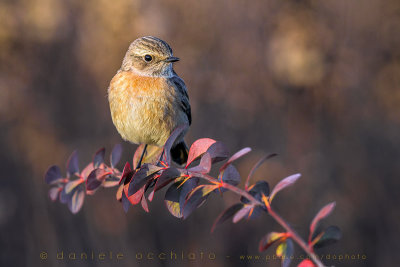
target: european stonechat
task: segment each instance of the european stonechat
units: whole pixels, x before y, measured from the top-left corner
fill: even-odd
[[[191,110],[187,91],[185,83],[176,73],[173,68],[173,63],[180,59],[173,56],[172,50],[166,42],[156,37],[146,36],[137,39],[131,43],[125,55],[121,67],[111,81],[108,90],[108,98],[113,122],[117,130],[124,140],[137,144],[143,144],[148,145],[163,146],[173,130],[178,126],[184,124],[191,125]],[[183,138],[186,132],[183,132],[174,145],[171,151],[171,156],[174,161],[179,164],[185,163],[187,159],[187,147],[184,142]]]

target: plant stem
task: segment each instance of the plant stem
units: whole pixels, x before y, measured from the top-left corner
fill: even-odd
[[[324,267],[325,265],[320,261],[318,257],[301,237],[297,234],[295,230],[291,228],[287,222],[279,215],[272,209],[270,205],[267,205],[268,214],[289,233],[291,238],[306,252],[318,267]],[[222,187],[248,199],[252,203],[249,205],[256,205],[265,206],[263,203],[255,198],[246,191],[233,185],[226,183],[222,183]],[[195,177],[202,178],[212,183],[220,183],[222,182],[208,175],[195,172],[193,172]],[[189,174],[187,170],[180,170]]]
[[[321,262],[316,254],[310,249],[305,241],[293,230],[283,218],[279,215],[269,206],[267,206],[268,212],[271,217],[277,222],[289,233],[291,238],[307,253],[318,267],[324,267],[325,265]]]
[[[203,179],[211,183],[216,184],[221,184],[221,188],[222,187],[239,195],[244,197],[250,201],[249,205],[266,207],[270,216],[279,224],[283,227],[290,236],[310,257],[315,264],[319,267],[324,267],[325,265],[321,262],[316,254],[312,250],[308,245],[286,221],[278,214],[274,211],[270,205],[266,205],[251,195],[246,191],[238,187],[231,184],[222,182],[209,175],[197,172],[193,172],[186,169],[178,169],[181,173],[183,175],[190,177],[198,177]]]
[[[228,183],[221,183],[222,182],[208,175],[196,173],[195,177],[199,177],[204,179],[212,183],[220,183],[223,185],[221,186],[235,193],[244,197],[250,201],[252,203],[249,205],[259,205],[263,206],[263,203],[255,198],[246,191],[242,189]]]

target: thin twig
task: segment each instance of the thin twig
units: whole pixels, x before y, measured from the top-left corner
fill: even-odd
[[[290,236],[310,257],[318,267],[325,267],[325,265],[321,262],[316,254],[312,250],[308,245],[297,233],[280,215],[275,212],[269,204],[265,205],[262,201],[260,201],[251,195],[246,191],[229,183],[225,183],[209,175],[197,172],[193,172],[186,169],[178,169],[182,175],[189,177],[198,177],[203,179],[211,183],[216,184],[220,184],[224,188],[236,194],[244,197],[250,201],[249,205],[266,207],[270,216],[279,224],[285,229]],[[121,174],[118,170],[118,175]],[[117,170],[113,169],[115,173]]]
[[[290,237],[306,252],[318,267],[324,267],[325,265],[320,261],[318,257],[301,237],[297,233],[294,229],[292,229],[286,221],[272,209],[270,205],[265,205],[260,201],[255,198],[246,191],[242,189],[228,183],[224,183],[208,175],[200,173],[194,172],[192,173],[196,174],[192,176],[196,177],[203,178],[203,179],[215,184],[216,183],[220,183],[222,187],[239,195],[244,197],[249,200],[252,205],[267,206],[268,214],[289,233]],[[190,171],[180,169],[184,173],[188,173],[190,176]]]
[[[283,218],[279,215],[268,205],[267,207],[269,215],[277,222],[289,233],[291,238],[307,253],[318,267],[324,267],[325,265],[321,262],[316,254],[310,249],[305,241],[293,230]]]

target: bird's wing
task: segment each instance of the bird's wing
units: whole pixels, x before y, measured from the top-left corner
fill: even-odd
[[[192,120],[191,115],[191,109],[189,101],[189,97],[187,91],[186,86],[184,82],[179,76],[175,75],[173,77],[169,78],[170,80],[170,82],[172,82],[179,93],[180,95],[180,106],[187,116],[189,124],[190,125]]]

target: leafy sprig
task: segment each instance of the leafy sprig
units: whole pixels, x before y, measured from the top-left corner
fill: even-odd
[[[130,206],[140,204],[145,211],[149,212],[148,202],[152,201],[156,192],[167,186],[164,200],[169,211],[175,217],[186,219],[193,211],[204,203],[210,195],[215,193],[223,195],[226,191],[230,191],[240,196],[239,202],[229,207],[218,216],[211,229],[211,233],[224,222],[231,218],[234,224],[243,219],[254,219],[265,213],[269,215],[284,228],[284,232],[271,232],[264,236],[259,243],[259,252],[264,251],[276,244],[276,255],[282,259],[282,266],[289,266],[294,250],[293,242],[297,243],[311,258],[303,260],[298,266],[304,267],[311,266],[324,266],[315,253],[314,249],[337,241],[341,236],[340,229],[334,225],[322,230],[318,226],[319,222],[330,214],[336,205],[334,201],[321,209],[311,222],[309,236],[306,243],[294,230],[271,206],[273,200],[280,191],[294,184],[302,175],[295,174],[281,180],[271,191],[267,181],[261,181],[251,184],[251,178],[260,165],[275,154],[266,155],[257,162],[251,170],[245,181],[244,189],[238,187],[241,180],[240,174],[232,163],[250,152],[251,148],[244,148],[229,157],[228,151],[222,143],[209,138],[203,138],[196,141],[192,144],[189,150],[187,164],[183,167],[172,166],[170,151],[176,139],[187,126],[181,126],[176,129],[161,149],[156,148],[146,152],[144,163],[137,169],[132,169],[130,163],[126,163],[122,171],[118,170],[116,166],[121,158],[122,149],[119,144],[112,149],[108,166],[105,162],[105,148],[96,151],[92,162],[85,166],[83,170],[79,171],[78,157],[76,152],[72,153],[66,164],[67,173],[63,178],[59,166],[51,166],[45,174],[45,181],[52,186],[48,194],[53,201],[58,199],[63,203],[67,204],[72,213],[76,213],[81,209],[86,195],[92,195],[101,187],[111,187],[118,186],[116,197],[122,203],[123,209],[127,212]],[[211,177],[210,172],[214,164],[221,161],[226,161],[219,169],[217,178]],[[145,146],[140,145],[135,152],[133,159],[132,166],[136,166]]]

